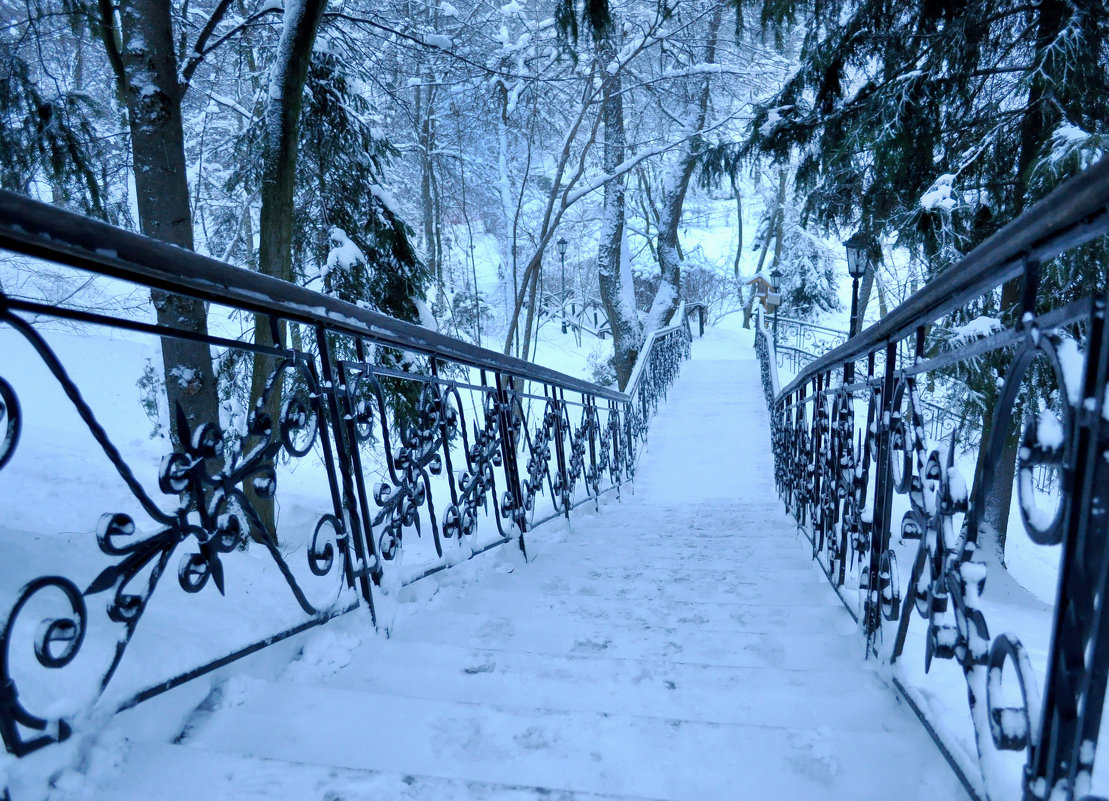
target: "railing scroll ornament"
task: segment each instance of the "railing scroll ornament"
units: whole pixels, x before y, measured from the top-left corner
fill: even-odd
[[[72,719],[85,717],[109,687],[167,574],[190,596],[208,598],[206,609],[234,618],[241,610],[208,595],[230,593],[247,569],[259,580],[277,577],[300,612],[258,640],[224,646],[197,665],[169,669],[149,686],[132,688],[111,702],[125,708],[303,630],[359,608],[374,614],[375,597],[502,544],[515,543],[525,552],[525,532],[614,491],[631,479],[648,424],[690,350],[690,332],[681,306],[671,325],[649,335],[626,393],[596,385],[173,247],[6,192],[0,192],[0,247],[21,259],[42,259],[89,276],[195,297],[226,315],[261,314],[294,330],[293,345],[272,347],[156,325],[124,313],[105,314],[0,292],[0,328],[9,327],[31,346],[93,439],[104,462],[128,489],[127,511],[110,509],[89,524],[105,566],[85,580],[52,573],[31,577],[18,593],[0,627],[0,732],[8,751],[20,757],[71,735]],[[213,420],[194,425],[177,409],[180,447],[165,454],[153,482],[148,468],[129,457],[101,423],[94,399],[88,399],[32,319],[121,330],[153,339],[199,339],[225,355],[268,357],[274,366],[262,397],[238,428]],[[40,389],[0,375],[0,482],[21,470],[20,453],[37,447],[19,403]],[[318,477],[326,495],[314,499],[312,530],[274,525],[258,506],[279,499],[301,469]],[[61,710],[36,711],[52,693],[51,677],[75,666],[95,678],[93,690]],[[268,562],[242,556],[247,544],[268,554]],[[274,392],[281,398],[276,419],[266,412]],[[6,509],[20,501],[0,488]],[[405,414],[398,413],[397,396],[408,400]],[[30,695],[23,676],[35,674]],[[383,351],[404,357],[381,361]],[[102,658],[88,652],[107,647]]]
[[[1024,799],[1093,799],[1091,789],[1109,665],[1109,620],[1098,612],[1109,588],[1109,425],[1105,409],[1109,362],[1106,296],[1096,293],[1053,309],[1050,298],[1038,296],[1040,264],[1109,232],[1109,161],[1103,161],[1066,183],[874,325],[804,365],[786,387],[777,387],[778,360],[764,321],[757,326],[756,342],[770,415],[776,481],[783,503],[812,542],[813,554],[858,620],[868,656],[892,665],[893,679],[916,707],[924,696],[903,688],[934,673],[939,660],[957,664],[965,680],[978,774],[952,756],[972,794],[998,801],[1017,788]],[[1034,544],[1058,546],[1059,581],[1049,639],[1033,653],[1016,633],[991,631],[990,587],[1003,567],[982,513],[993,484],[1014,480],[1022,531]],[[928,398],[922,387],[949,366],[1004,347],[1014,352],[985,434],[966,429],[941,398]],[[986,337],[928,355],[925,332],[954,310],[996,290],[1008,279],[1025,283],[1024,301],[1008,327],[996,326]],[[1023,415],[1015,474],[999,474],[1012,417]],[[1015,773],[1005,752],[1020,752],[1024,766]],[[905,664],[909,656],[922,659],[922,668]]]

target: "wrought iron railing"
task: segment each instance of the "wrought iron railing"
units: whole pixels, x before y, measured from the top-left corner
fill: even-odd
[[[802,320],[780,317],[777,322],[778,328],[774,341],[777,369],[787,369],[791,378],[812,362],[849,339],[848,332]],[[918,393],[918,406],[927,435],[933,440],[942,440],[966,424],[966,420],[961,418],[955,411],[933,400],[935,393],[920,389]],[[884,354],[877,354],[877,367],[880,368]],[[1041,480],[1046,483],[1048,479],[1045,475]]]
[[[822,354],[847,341],[848,337],[847,332],[802,320],[779,316],[775,323],[776,329],[776,345],[777,367],[787,369],[792,373],[798,373],[808,364]]]
[[[1096,781],[1095,758],[1109,667],[1109,620],[1101,614],[1109,586],[1109,413],[1106,401],[1109,349],[1105,294],[1097,292],[1059,306],[1039,291],[1042,264],[1109,232],[1109,159],[1070,180],[865,331],[812,361],[785,387],[777,386],[777,362],[765,323],[756,332],[770,414],[777,485],[786,507],[811,541],[813,554],[861,627],[867,654],[892,666],[892,680],[927,722],[972,793],[990,798],[1081,799],[1105,783]],[[921,390],[929,378],[1003,348],[1011,357],[988,430],[968,449],[951,433],[926,430]],[[1054,608],[1038,615],[1009,578],[983,517],[986,501],[996,483],[1015,481],[1022,529],[1034,544],[1058,547],[1058,588]],[[1010,324],[974,341],[927,352],[927,328],[1014,280],[1023,282],[1022,300]],[[1015,414],[1024,416],[1014,476],[997,474]],[[1052,494],[1037,490],[1032,473],[1045,466],[1056,473]],[[963,686],[970,713],[954,714],[959,697],[944,696],[953,681]]]
[[[4,576],[14,597],[0,634],[0,729],[7,751],[21,756],[65,737],[95,710],[126,708],[282,639],[356,609],[374,610],[392,590],[501,544],[514,543],[524,552],[526,531],[619,489],[632,478],[648,422],[689,353],[690,337],[681,306],[672,325],[650,334],[626,392],[596,385],[288,284],[0,191],[0,246],[21,270],[51,262],[101,284],[107,295],[126,287],[170,291],[209,303],[210,336],[155,324],[143,312],[111,313],[0,292],[0,531],[10,558]],[[275,364],[264,392],[282,394],[279,419],[268,419],[265,400],[239,422],[215,419],[192,428],[180,417],[180,449],[137,440],[103,422],[134,389],[135,376],[110,348],[70,359],[73,340],[56,347],[50,321],[99,330],[156,349],[165,338],[207,342],[218,364],[231,368],[264,355]],[[222,333],[237,321],[248,330],[256,314],[287,327],[289,346],[265,347]],[[61,412],[40,415],[53,391],[77,426],[59,428]],[[260,504],[274,503],[281,522],[270,526]],[[39,542],[39,565],[16,545]],[[180,628],[184,608],[195,610],[196,624]],[[69,524],[77,534],[58,535]]]

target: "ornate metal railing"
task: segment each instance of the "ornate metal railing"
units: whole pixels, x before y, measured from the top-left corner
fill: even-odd
[[[0,628],[0,731],[8,751],[20,756],[67,737],[89,714],[129,707],[254,651],[355,609],[374,610],[393,590],[500,544],[515,543],[524,552],[526,531],[619,489],[632,478],[648,422],[690,351],[683,306],[672,325],[650,335],[626,393],[596,385],[14,195],[0,191],[0,242],[12,271],[59,264],[81,277],[69,303],[0,292],[0,531],[8,557],[4,575],[14,599]],[[273,364],[262,401],[248,413],[193,425],[179,415],[180,448],[133,435],[140,404],[120,412],[137,391],[127,349],[153,350],[173,338],[205,342],[234,387],[260,355]],[[92,281],[103,295],[170,291],[209,303],[210,335],[152,323],[148,306],[125,314],[89,310],[78,303]],[[266,315],[276,335],[286,326],[288,346],[265,347],[225,333],[228,328],[251,329],[255,315]],[[99,351],[50,326],[59,322],[87,333],[104,329],[120,339]],[[282,393],[277,420],[264,412],[274,392]]]
[[[779,390],[769,331],[761,324],[756,335],[771,421],[777,484],[785,505],[811,541],[813,555],[859,622],[868,655],[892,665],[893,681],[930,724],[972,793],[991,798],[1062,799],[1090,798],[1109,662],[1109,620],[1101,614],[1109,585],[1109,412],[1106,403],[1109,349],[1105,294],[1097,292],[1059,306],[1039,290],[1042,264],[1109,232],[1109,159],[1069,181],[868,329],[807,365],[797,377]],[[973,448],[960,447],[954,434],[941,438],[925,429],[921,390],[927,378],[1004,348],[1011,354],[990,425]],[[1035,616],[1036,601],[1016,602],[1022,591],[1009,580],[983,514],[994,485],[1015,480],[1022,528],[1034,544],[1058,546],[1058,587],[1054,610]],[[928,328],[976,300],[995,293],[1008,281],[1022,281],[1021,305],[1011,311],[1016,322],[969,343],[926,351]],[[1024,416],[1014,475],[997,474],[1015,414]],[[964,686],[971,715],[955,715],[953,698],[940,697],[953,680]],[[1046,466],[1058,475],[1051,494],[1037,490],[1032,472]],[[996,634],[998,624],[1022,630]]]
[[[794,376],[806,366],[849,339],[848,332],[797,319],[779,317],[775,344],[776,364],[778,369],[786,369]],[[918,404],[927,435],[933,440],[942,440],[966,423],[954,411],[933,400],[933,394],[922,389],[918,394]],[[878,353],[876,367],[880,369],[884,354]]]
[[[801,320],[779,316],[776,322],[776,347],[777,367],[787,369],[794,373],[801,371],[805,366],[824,353],[848,340],[847,332]]]

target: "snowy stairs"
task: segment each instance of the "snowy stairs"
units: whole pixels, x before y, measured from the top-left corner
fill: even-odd
[[[556,522],[530,535],[531,563],[521,565],[506,548],[419,583],[392,610],[389,638],[365,632],[366,620],[342,619],[306,639],[304,658],[269,679],[235,676],[216,692],[173,743],[131,741],[122,769],[98,782],[97,799],[303,799],[307,801],[495,799],[858,799],[965,798],[956,779],[910,711],[860,659],[856,629],[781,511],[774,493],[757,362],[737,346],[741,360],[689,362],[653,428],[634,493],[575,519],[571,530]]]

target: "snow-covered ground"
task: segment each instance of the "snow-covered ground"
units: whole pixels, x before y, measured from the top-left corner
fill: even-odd
[[[513,799],[960,798],[962,789],[921,726],[878,674],[862,661],[856,629],[783,512],[774,491],[765,412],[749,332],[716,329],[699,342],[653,426],[634,489],[592,513],[544,526],[529,535],[530,562],[523,565],[515,549],[502,549],[409,586],[385,609],[376,634],[364,612],[356,612],[87,730],[66,747],[72,759],[53,779],[54,799],[222,798],[251,799]],[[33,798],[34,756],[13,785],[14,801]]]

